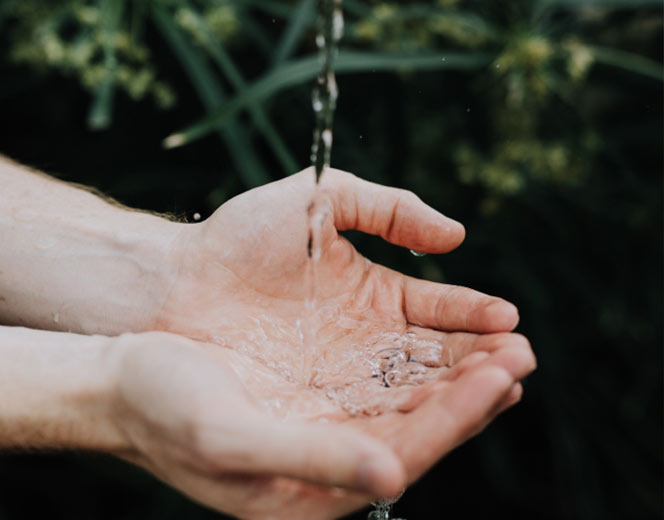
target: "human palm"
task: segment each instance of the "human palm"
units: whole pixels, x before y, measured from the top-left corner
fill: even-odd
[[[411,193],[368,183],[346,173],[328,169],[322,177],[319,194],[314,193],[313,171],[308,170],[278,182],[250,191],[225,203],[207,222],[187,227],[180,238],[182,249],[177,276],[157,322],[159,328],[219,347],[205,347],[220,365],[230,369],[250,401],[265,417],[283,424],[334,422],[378,440],[395,452],[406,475],[392,474],[393,482],[410,483],[451,449],[478,431],[501,409],[519,399],[519,380],[534,368],[534,357],[523,337],[508,333],[519,319],[512,304],[468,289],[412,279],[366,260],[337,232],[351,228],[378,235],[393,243],[423,252],[440,253],[452,250],[463,240],[464,228],[425,205]],[[287,518],[307,518],[336,516],[368,502],[368,495],[317,487],[298,479],[274,476],[234,481],[232,470],[226,482],[238,497],[249,491],[265,519],[270,509],[288,511]],[[324,219],[314,239],[321,252],[313,274],[307,251],[310,232],[307,218],[314,200]],[[283,507],[284,496],[298,497],[290,509]],[[209,504],[197,486],[194,496]],[[312,277],[316,279],[314,299],[311,292]],[[384,483],[382,489],[397,490]]]
[[[416,280],[366,260],[337,231],[353,228],[380,235],[396,244],[436,254],[454,249],[463,239],[463,227],[423,204],[411,193],[367,183],[347,173],[329,169],[322,177],[319,194],[314,194],[313,172],[309,170],[249,192],[228,201],[207,221],[187,233],[183,261],[163,315],[164,328],[203,341],[221,344],[257,359],[290,381],[321,387],[372,377],[384,384],[383,365],[399,361],[399,350],[411,361],[430,366],[450,365],[450,350],[443,348],[450,332],[463,331],[480,332],[509,331],[517,324],[516,309],[509,303],[467,289]],[[313,274],[306,254],[309,235],[307,209],[315,197],[319,206],[327,206],[317,243],[322,251]],[[397,374],[398,383],[418,381],[417,369],[414,375]],[[315,309],[311,308],[311,278],[315,278]],[[363,358],[372,358],[372,363],[362,363]]]

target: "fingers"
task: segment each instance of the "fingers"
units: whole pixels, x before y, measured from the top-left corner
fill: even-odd
[[[502,367],[516,380],[520,380],[524,378],[535,370],[537,365],[535,356],[528,340],[523,336],[519,334],[498,334],[482,337],[478,343],[478,348],[491,352],[491,356],[483,363]]]
[[[482,333],[512,331],[519,322],[518,310],[514,305],[500,298],[490,296],[468,288],[431,282],[401,275],[404,295],[404,307],[407,321],[413,324],[448,331],[468,331]]]
[[[453,383],[446,383],[444,390],[437,393],[415,410],[401,419],[411,424],[401,430],[404,437],[395,448],[404,462],[410,480],[414,480],[447,453],[477,433],[488,423],[514,386],[514,380],[508,372],[498,366],[479,366],[463,374]]]
[[[346,426],[337,424],[276,422],[269,425],[269,431],[264,423],[253,430],[253,435],[245,435],[239,440],[240,446],[230,447],[227,439],[218,440],[224,444],[219,453],[223,471],[291,477],[324,486],[338,486],[365,492],[378,496],[390,496],[400,491],[406,482],[403,466],[392,450],[380,441]]]
[[[335,227],[339,230],[353,229],[380,236],[391,243],[426,253],[443,253],[451,251],[460,245],[465,236],[465,230],[461,224],[443,215],[424,203],[413,193],[405,190],[382,186],[361,179],[351,174],[336,170],[330,170],[322,179],[323,186],[328,185],[332,187]]]
[[[501,366],[506,370],[516,379],[522,379],[536,368],[536,360],[529,342],[523,335],[515,333],[480,334],[463,332],[448,333],[411,326],[407,331],[412,340],[408,345],[408,356],[409,362],[428,367],[451,367],[442,373],[441,379],[448,380],[454,380],[477,362],[488,359],[487,363]]]
[[[453,366],[447,371],[442,373],[440,379],[447,381],[453,381],[489,357],[489,353],[485,351],[479,351],[470,353]]]
[[[519,402],[523,395],[523,387],[521,383],[515,383],[512,387],[507,395],[503,401],[500,405],[497,411],[496,416],[502,413]]]
[[[449,339],[444,345],[454,351],[450,355],[456,362],[449,371],[444,374],[445,380],[452,380],[457,378],[467,371],[480,364],[498,366],[504,369],[516,380],[522,379],[536,369],[536,359],[528,340],[522,334],[508,333],[478,335],[463,333],[449,334]]]

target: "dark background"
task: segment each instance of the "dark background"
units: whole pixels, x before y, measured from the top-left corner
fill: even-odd
[[[431,205],[466,224],[468,238],[460,250],[444,256],[418,258],[371,237],[352,235],[357,247],[371,259],[416,276],[473,287],[515,301],[522,315],[519,330],[530,338],[540,366],[527,380],[523,402],[496,420],[484,433],[449,455],[407,493],[396,506],[395,515],[414,519],[506,517],[548,519],[661,519],[662,515],[662,10],[659,1],[511,2],[442,0],[438,2],[347,2],[345,49],[367,52],[365,69],[341,76],[332,165],[377,182],[412,189]],[[207,86],[214,92],[208,108],[221,105],[220,91],[229,99],[238,91],[183,20],[179,1],[127,2],[116,26],[108,26],[113,13],[107,2],[45,2],[0,0],[0,152],[62,178],[94,186],[124,203],[189,219],[198,211],[205,217],[224,201],[262,179],[277,179],[290,172],[268,143],[265,132],[242,111],[229,128],[240,138],[230,143],[214,133],[180,148],[165,151],[161,140],[206,115],[200,96]],[[196,505],[139,470],[95,454],[0,454],[0,519],[203,519],[221,516]],[[221,2],[234,23],[217,26],[215,34],[249,84],[263,78],[284,34],[290,28],[296,36],[290,59],[315,53],[310,17],[300,24],[293,15],[305,2]],[[264,109],[298,168],[307,166],[313,123],[309,80],[252,102]],[[57,16],[65,20],[56,33],[65,46],[79,35],[125,31],[151,53],[135,59],[118,47],[115,66],[100,47],[83,64],[50,54],[37,29]],[[159,109],[147,91],[132,98],[124,83],[146,65],[178,96],[172,108]],[[386,71],[372,61],[375,54],[449,57],[453,65],[409,66],[402,61]],[[85,85],[84,72],[102,61],[107,72],[125,62],[132,66],[129,78],[112,80],[109,98],[101,85],[110,77]],[[178,30],[213,80],[186,67],[167,33]],[[82,5],[102,9],[103,16],[82,32],[74,14]],[[215,2],[198,1],[191,8],[211,21]],[[155,23],[152,6],[158,6],[173,22],[170,28]],[[89,128],[91,105],[97,113],[96,130]],[[242,156],[258,161],[247,166]]]

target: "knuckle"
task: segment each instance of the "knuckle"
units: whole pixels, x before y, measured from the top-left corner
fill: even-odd
[[[331,169],[327,169],[323,178],[327,177],[327,179],[330,179],[333,183],[342,185],[352,183],[358,180],[358,177],[352,173],[343,170]]]
[[[399,189],[399,198],[406,202],[419,202],[420,198],[412,191],[407,189]]]

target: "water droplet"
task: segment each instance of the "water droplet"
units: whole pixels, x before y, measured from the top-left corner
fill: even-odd
[[[320,112],[323,108],[323,104],[320,97],[320,92],[318,89],[314,89],[312,93],[312,103],[313,109],[316,113]]]
[[[327,83],[328,91],[330,102],[332,108],[336,107],[336,101],[338,97],[338,88],[334,74],[332,72],[327,75]]]
[[[331,149],[333,137],[330,129],[325,129],[322,133],[322,139],[325,146],[327,150]]]
[[[472,112],[471,111],[471,108],[467,108],[466,111],[468,113]]]
[[[339,41],[343,34],[344,26],[344,22],[342,13],[340,9],[336,9],[333,16],[333,37],[335,41]]]
[[[360,140],[363,139],[363,135],[360,135],[359,138]]]
[[[325,44],[325,38],[322,34],[318,34],[315,39],[317,47],[320,49],[324,48]]]
[[[495,65],[495,68],[498,69],[501,67],[501,64],[499,63]]]
[[[440,61],[445,62],[446,61],[446,57],[444,57],[440,59],[442,60]]]
[[[196,221],[200,221],[201,219],[201,214],[197,212],[193,214],[193,220]]]
[[[270,21],[272,21],[272,23],[276,23],[276,19],[274,18]]]
[[[418,257],[422,257],[427,255],[427,253],[417,251],[410,249],[410,253],[415,256]]]

